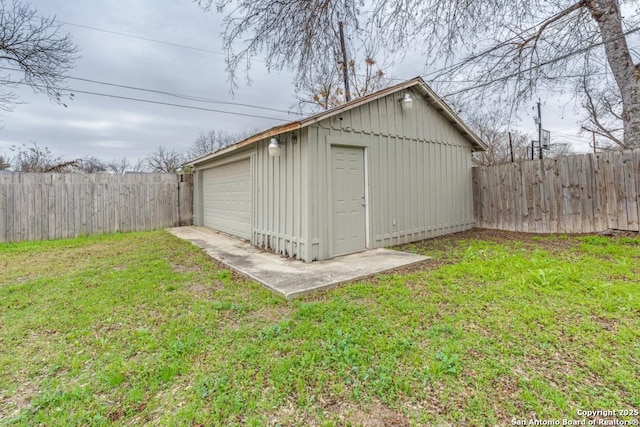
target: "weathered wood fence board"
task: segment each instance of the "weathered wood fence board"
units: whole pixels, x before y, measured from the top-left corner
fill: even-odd
[[[153,230],[171,226],[188,225],[192,224],[192,184],[190,175],[162,174],[126,174],[122,175],[100,174],[13,173],[0,173],[0,242],[15,242],[29,240],[61,239],[103,233]]]
[[[640,231],[640,149],[631,151],[613,151],[594,154],[575,155],[551,159],[529,161],[492,166],[474,167],[473,175],[474,203],[477,227],[540,233],[581,233],[598,232],[610,229]]]

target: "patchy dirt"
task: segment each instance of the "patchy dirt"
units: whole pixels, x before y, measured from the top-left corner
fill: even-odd
[[[603,232],[597,233],[597,235],[604,236],[606,236],[614,238],[636,238],[640,236],[640,233],[635,231],[620,230],[616,230],[610,229]]]
[[[409,426],[410,422],[405,418],[403,414],[394,411],[378,403],[372,403],[365,408],[361,408],[352,404],[340,403],[336,405],[337,418],[341,423],[345,422],[349,424],[367,427],[398,427]]]
[[[616,321],[612,319],[607,319],[603,317],[598,316],[594,314],[595,315],[591,315],[591,320],[605,330],[609,332],[613,331],[616,329],[617,325],[617,321]]]
[[[471,240],[482,240],[504,245],[508,245],[516,243],[534,246],[544,249],[551,250],[563,250],[568,249],[580,243],[576,238],[586,236],[583,234],[566,234],[560,235],[516,232],[488,229],[473,228],[469,230],[408,244],[398,246],[393,249],[404,250],[416,248],[422,251],[447,251],[453,247],[457,246],[460,241]]]
[[[109,413],[107,417],[109,421],[114,422],[118,421],[121,417],[122,418],[126,416],[126,414],[123,408],[118,408],[113,410]]]
[[[192,266],[187,265],[171,263],[172,270],[175,272],[182,273],[197,272],[201,271],[201,268],[197,265],[190,265]]]
[[[4,280],[0,281],[0,284],[8,284],[17,285],[35,280],[39,278],[37,275],[29,275],[25,276],[22,276],[7,280],[6,283]]]
[[[444,265],[453,264],[460,261],[460,257],[455,256],[453,249],[459,247],[463,242],[471,240],[482,240],[506,246],[512,246],[517,245],[555,253],[568,250],[583,243],[577,238],[588,236],[600,235],[615,238],[637,238],[640,233],[634,232],[611,230],[604,233],[578,234],[550,234],[515,232],[490,229],[472,228],[474,229],[392,247],[391,249],[413,253],[417,253],[434,257],[428,260],[384,272],[384,275],[395,274],[403,275],[434,270]],[[377,283],[379,274],[367,278],[368,282]]]
[[[291,313],[292,309],[291,306],[286,306],[275,306],[265,307],[256,311],[252,313],[252,317],[261,320],[271,323],[276,323],[281,321],[287,317]]]
[[[215,282],[203,283],[196,283],[189,285],[184,288],[187,292],[197,297],[207,300],[215,300],[215,292],[223,288],[222,282],[214,281]]]
[[[400,412],[391,409],[378,402],[360,405],[336,399],[327,399],[320,396],[317,403],[313,409],[303,412],[292,398],[287,404],[279,408],[273,415],[269,416],[268,426],[291,425],[318,426],[322,424],[310,414],[314,412],[322,412],[325,418],[333,421],[342,426],[383,427],[403,427],[411,425],[410,421]]]
[[[431,260],[424,263],[409,267],[407,271],[401,269],[397,272],[402,273],[423,270],[430,267],[453,263],[459,261],[453,255],[451,249],[458,247],[465,241],[474,240],[481,240],[507,246],[512,246],[516,245],[548,251],[553,253],[570,249],[583,243],[579,238],[589,236],[606,236],[614,239],[623,238],[638,238],[639,232],[610,230],[602,233],[580,234],[550,234],[515,232],[490,229],[473,228],[469,230],[425,240],[396,246],[392,249],[410,252],[416,252],[429,256],[430,253],[436,254],[438,263]],[[442,253],[447,254],[442,257]]]
[[[10,396],[4,396],[0,393],[0,420],[3,419],[17,416],[22,411],[28,410],[32,400],[37,394],[36,386],[31,382],[22,382],[15,393]]]

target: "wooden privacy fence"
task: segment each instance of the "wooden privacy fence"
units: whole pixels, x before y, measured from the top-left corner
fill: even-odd
[[[109,174],[0,173],[0,242],[13,242],[33,240],[61,239],[103,233],[153,230],[167,227],[192,224],[192,184],[190,175],[133,173],[113,175]]]
[[[476,227],[543,233],[578,233],[599,232],[609,229],[639,231],[640,193],[640,150],[620,152],[614,151],[593,154],[575,155],[551,159],[529,161],[492,166],[474,167],[473,172],[473,186]]]

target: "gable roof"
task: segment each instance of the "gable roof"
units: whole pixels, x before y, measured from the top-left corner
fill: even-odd
[[[425,100],[434,106],[436,110],[446,118],[448,122],[458,130],[464,138],[470,142],[474,151],[483,151],[488,147],[457,115],[427,84],[420,76],[351,101],[334,108],[312,115],[308,117],[271,128],[253,135],[243,140],[220,149],[214,152],[189,161],[186,165],[195,165],[236,150],[264,139],[273,137],[288,132],[300,129],[323,120],[340,114],[346,111],[403,90],[410,88],[416,89]]]

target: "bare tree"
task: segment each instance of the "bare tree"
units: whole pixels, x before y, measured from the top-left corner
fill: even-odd
[[[51,99],[64,105],[63,98],[65,75],[75,62],[77,50],[69,35],[62,32],[61,25],[55,22],[55,18],[41,17],[30,5],[19,0],[8,1],[0,0],[0,62],[4,64],[6,72],[1,83],[6,89],[19,83],[28,85],[36,92],[46,93]],[[0,93],[0,109],[7,111],[12,109],[17,100],[17,96],[9,90],[5,90]],[[17,73],[21,76],[17,79],[13,73]]]
[[[119,174],[123,174],[127,172],[132,172],[136,173],[145,172],[147,169],[147,158],[139,159],[134,163],[132,163],[125,157],[115,159],[107,163],[106,166],[108,171]]]
[[[570,142],[559,140],[551,143],[550,148],[545,157],[550,158],[554,158],[561,157],[573,154],[574,150],[572,149],[572,145]]]
[[[146,172],[147,170],[147,159],[143,158],[142,159],[138,159],[136,162],[131,165],[131,172],[138,173]]]
[[[207,11],[214,5],[219,11],[231,10],[225,17],[223,27],[223,42],[227,51],[227,67],[233,87],[237,85],[238,72],[245,71],[248,81],[252,58],[262,51],[267,51],[266,66],[268,70],[281,70],[287,68],[297,71],[296,85],[315,81],[318,73],[318,65],[333,61],[339,49],[338,23],[342,21],[356,28],[359,14],[358,6],[355,1],[297,0],[282,2],[263,0],[252,1],[248,0],[193,0]]]
[[[486,100],[497,97],[489,95],[502,94],[502,99],[524,102],[538,88],[558,89],[566,85],[579,86],[584,75],[599,75],[601,82],[611,78],[615,83],[622,98],[622,116],[627,144],[640,146],[640,78],[628,43],[640,29],[640,10],[634,10],[630,1],[623,17],[620,0],[500,0],[484,4],[482,8],[468,2],[451,2],[444,0],[410,1],[408,6],[399,0],[378,0],[378,13],[375,18],[376,23],[390,35],[395,31],[392,45],[397,47],[411,36],[418,36],[424,43],[424,51],[431,57],[445,57],[451,62],[462,52],[472,52],[434,75],[436,80],[441,77],[456,81],[465,80],[470,81],[462,90]]]
[[[119,174],[123,174],[131,168],[131,164],[125,156],[121,158],[115,159],[107,163],[107,169],[111,172]]]
[[[15,153],[13,158],[14,170],[21,172],[40,172],[65,171],[71,166],[70,162],[63,160],[62,157],[54,155],[48,147],[42,147],[32,140],[30,145],[24,144],[20,146],[13,146],[9,149]]]
[[[298,107],[301,112],[316,112],[336,107],[346,102],[342,74],[342,63],[337,61],[333,63],[317,64],[321,72],[317,73],[313,81],[303,81],[297,89]],[[386,69],[390,66],[385,64],[381,65],[375,58],[378,53],[378,48],[370,43],[365,49],[363,56],[358,53],[353,54],[354,59],[349,60],[348,67],[349,71],[348,76],[352,99],[359,98],[387,87],[391,85],[391,79],[387,77]]]
[[[297,81],[313,81],[318,68],[335,49],[336,23],[341,20],[358,29],[367,29],[370,38],[382,37],[392,51],[401,51],[417,42],[431,65],[436,58],[446,61],[446,67],[428,75],[446,78],[458,87],[468,81],[464,87],[449,92],[466,93],[480,101],[489,99],[489,95],[501,95],[504,102],[524,102],[540,86],[558,89],[558,85],[577,84],[584,73],[613,79],[621,96],[625,145],[640,146],[640,72],[634,60],[638,56],[629,47],[629,42],[640,30],[640,10],[633,1],[623,1],[627,8],[623,15],[620,0],[497,0],[489,2],[437,0],[374,0],[370,2],[351,0],[293,0],[276,2],[268,0],[218,0],[215,4],[219,10],[226,13],[223,30],[223,40],[228,55],[227,68],[233,82],[241,69],[249,73],[252,58],[260,52],[267,52],[266,65],[269,70],[288,68],[297,72]],[[208,8],[214,4],[214,0],[194,0],[203,7]]]
[[[314,112],[330,109],[345,102],[344,84],[335,67],[328,64],[319,64],[319,68],[324,70],[317,74],[314,81],[306,81],[301,83],[297,89],[297,94],[298,102],[297,107],[301,113]]]
[[[492,165],[512,162],[512,153],[513,155],[513,161],[529,160],[530,144],[529,136],[517,130],[509,131],[505,130],[485,128],[479,133],[488,147],[486,151],[475,153],[474,158],[474,162],[481,165]]]
[[[593,84],[586,76],[583,81],[582,89],[584,96],[582,104],[587,116],[582,123],[582,130],[588,132],[592,133],[608,140],[610,144],[620,149],[625,149],[634,148],[634,146],[626,144],[622,134],[622,119],[621,115],[622,107],[622,100],[620,95],[616,88],[611,85]]]
[[[485,151],[475,153],[473,159],[475,164],[482,165],[493,165],[511,162],[512,156],[514,161],[525,160],[529,158],[530,147],[529,136],[516,130],[511,131],[511,141],[508,128],[508,117],[498,111],[484,113],[475,112],[473,116],[467,118],[467,123],[480,138],[486,143],[487,147]]]
[[[174,150],[170,150],[160,145],[157,149],[146,158],[146,162],[150,170],[154,172],[173,173],[181,166],[184,161],[183,155]]]
[[[11,166],[10,159],[2,155],[0,155],[0,170],[8,170]]]
[[[74,161],[73,169],[75,172],[90,173],[102,173],[108,171],[107,165],[105,162],[94,156],[85,156],[85,157],[78,159]]]
[[[198,136],[187,152],[187,158],[194,159],[209,154],[243,139],[250,135],[247,134],[249,133],[241,132],[234,133],[223,130],[217,130],[213,129],[207,132],[200,132]]]

